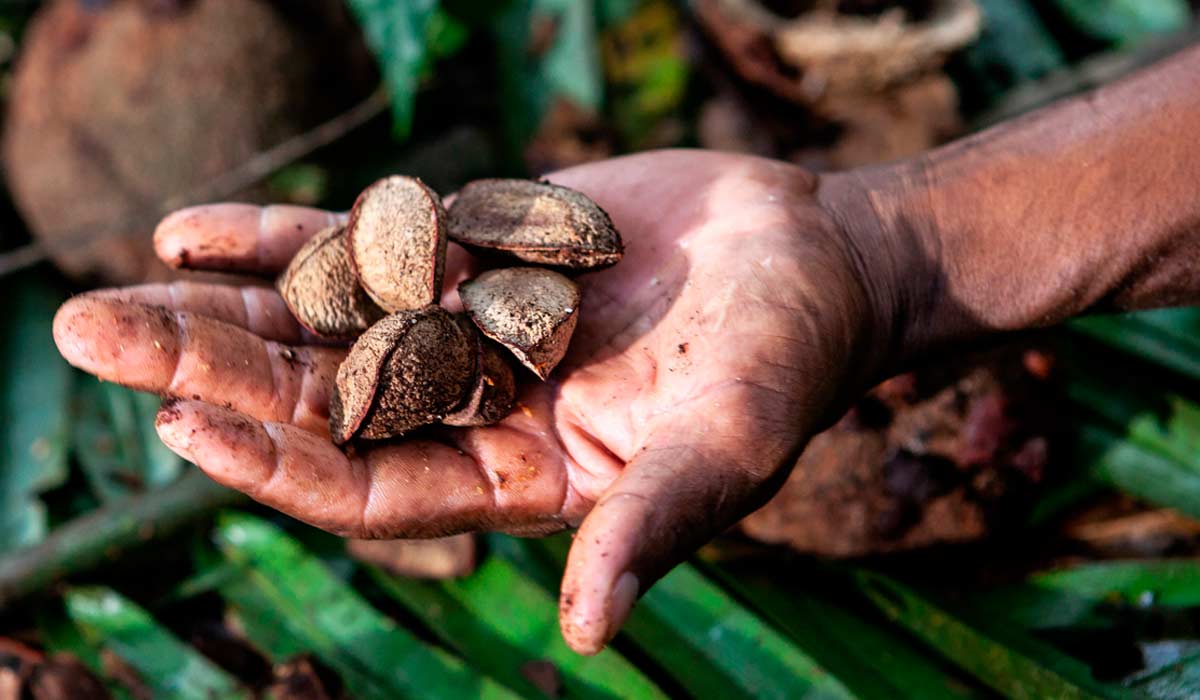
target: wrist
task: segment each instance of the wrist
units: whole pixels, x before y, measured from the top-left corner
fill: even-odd
[[[927,206],[926,186],[919,161],[903,162],[822,175],[817,192],[818,201],[834,220],[847,247],[848,255],[864,288],[870,310],[869,342],[872,346],[876,380],[904,370],[948,335],[941,294],[943,285],[935,227]]]

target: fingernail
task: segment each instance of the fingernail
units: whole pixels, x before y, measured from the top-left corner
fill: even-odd
[[[191,461],[191,447],[188,430],[180,422],[182,411],[178,401],[168,401],[163,404],[156,416],[155,425],[160,440],[170,449],[185,459]]]
[[[627,571],[619,577],[610,596],[608,614],[609,624],[604,641],[605,645],[611,641],[621,629],[626,621],[637,598],[639,591],[639,582],[637,576]]]

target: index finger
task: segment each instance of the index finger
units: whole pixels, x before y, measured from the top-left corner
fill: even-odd
[[[285,267],[299,248],[317,232],[332,225],[344,223],[347,215],[314,208],[291,205],[273,205],[263,206],[235,203],[224,203],[195,206],[177,211],[162,220],[154,233],[154,245],[157,256],[172,268],[179,268],[275,275]]]

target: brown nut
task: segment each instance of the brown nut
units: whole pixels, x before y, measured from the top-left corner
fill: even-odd
[[[459,191],[448,211],[450,238],[476,253],[497,253],[531,263],[577,270],[597,269],[615,265],[623,255],[622,241],[610,218],[595,202],[577,191],[548,183],[514,179],[484,179],[469,183]]]
[[[322,230],[297,251],[286,269],[277,280],[276,287],[292,314],[303,326],[316,335],[330,339],[349,340],[356,337],[386,314],[366,294],[359,284],[350,258],[344,227],[334,226]]]
[[[446,251],[445,213],[438,195],[416,178],[401,176],[391,176],[377,181],[362,191],[352,208],[347,226],[350,250],[361,285],[376,303],[389,313],[419,309],[437,302],[440,298]]]
[[[396,313],[381,320],[360,336],[339,368],[330,405],[330,430],[335,443],[342,444],[353,438],[380,439],[401,435],[418,427],[436,422],[457,409],[474,386],[476,374],[476,346],[448,312],[436,305],[417,310]]]
[[[544,380],[565,354],[576,324],[581,296],[578,286],[570,279],[556,272],[539,268],[506,268],[486,272],[474,279],[460,283],[458,290],[464,306],[473,321],[483,333],[508,349],[524,364]]]
[[[464,314],[456,317],[464,332],[476,340],[477,346],[477,374],[475,386],[465,400],[462,407],[442,420],[442,424],[461,427],[490,425],[500,421],[510,413],[515,402],[516,392],[515,377],[506,354],[493,342],[484,338],[471,320]]]

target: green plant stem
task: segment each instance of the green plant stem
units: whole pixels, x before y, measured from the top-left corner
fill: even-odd
[[[191,523],[198,521],[218,509],[242,502],[245,497],[215,483],[199,470],[191,470],[171,485],[104,507],[64,524],[38,545],[14,551],[0,560],[0,609],[72,575],[90,568],[155,539],[164,537]]]

